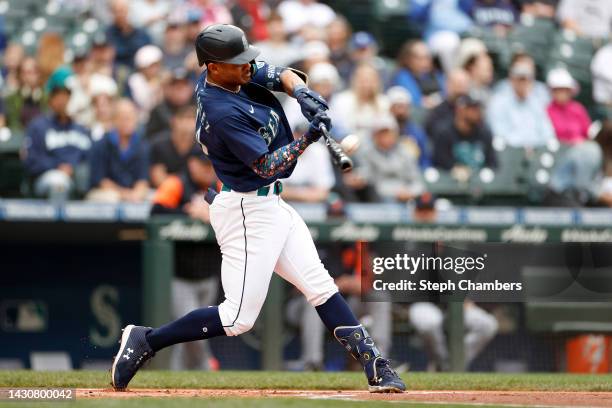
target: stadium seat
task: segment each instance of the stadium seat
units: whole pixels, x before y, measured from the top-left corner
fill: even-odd
[[[448,198],[456,204],[463,204],[468,202],[470,197],[469,182],[461,183],[454,179],[449,172],[432,168],[425,170],[424,178],[428,191],[440,197]]]
[[[556,139],[544,147],[540,147],[526,151],[527,164],[526,175],[526,180],[528,191],[528,198],[533,203],[540,203],[548,185],[553,170],[559,157],[567,150],[568,146],[560,144]]]
[[[548,54],[555,34],[557,29],[553,21],[549,19],[524,19],[523,23],[516,26],[510,33],[508,39],[511,51],[516,51],[521,50],[526,52],[531,55],[534,59],[538,68],[542,70],[546,67],[548,60]]]
[[[497,150],[498,168],[494,170],[488,169],[483,169],[473,176],[471,180],[471,188],[474,194],[481,197],[481,203],[489,205],[506,204],[513,204],[520,205],[525,204],[527,195],[527,187],[525,181],[525,176],[527,165],[524,149],[500,146]]]

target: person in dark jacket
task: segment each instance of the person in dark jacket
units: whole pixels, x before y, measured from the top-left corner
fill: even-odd
[[[433,127],[433,155],[432,159],[434,167],[445,170],[455,170],[459,168],[467,170],[467,173],[478,170],[483,167],[496,168],[497,160],[492,144],[492,136],[491,132],[483,121],[482,105],[483,99],[478,93],[472,92],[470,94],[459,96],[455,104],[455,113],[443,120]]]
[[[133,26],[129,18],[129,5],[127,0],[113,0],[111,4],[111,8],[113,16],[113,23],[107,28],[106,32],[107,40],[115,49],[115,63],[130,68],[134,68],[134,55],[139,48],[151,43],[151,38],[145,30]]]
[[[138,202],[144,201],[149,192],[148,174],[149,168],[149,151],[147,143],[137,129],[137,110],[133,102],[128,99],[122,99],[116,102],[114,110],[114,118],[115,128],[109,132],[100,140],[93,145],[91,156],[91,169],[90,184],[93,189],[89,193],[87,198],[94,201],[115,202],[123,201]]]
[[[34,195],[61,200],[65,200],[72,191],[84,192],[88,156],[92,143],[88,130],[74,122],[68,113],[67,108],[71,95],[69,87],[71,72],[68,68],[60,68],[51,75],[47,84],[49,95],[48,105],[50,110],[50,114],[43,114],[32,120],[26,131],[25,138],[25,156],[24,165],[34,184]]]

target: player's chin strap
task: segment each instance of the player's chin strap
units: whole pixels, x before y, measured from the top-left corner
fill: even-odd
[[[334,329],[334,336],[351,355],[363,365],[367,378],[371,381],[376,381],[377,377],[375,360],[381,356],[381,354],[375,345],[373,340],[365,328],[361,325],[357,326],[340,326]]]

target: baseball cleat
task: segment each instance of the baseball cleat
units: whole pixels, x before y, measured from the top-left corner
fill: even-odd
[[[355,359],[359,361],[364,369],[364,372],[368,381],[368,388],[371,393],[387,393],[394,392],[398,393],[406,391],[406,386],[395,371],[391,368],[389,360],[384,359],[367,331],[362,325],[357,326],[339,326],[334,331],[334,336]]]
[[[120,343],[119,351],[115,357],[111,369],[111,384],[116,391],[122,391],[126,389],[130,381],[145,362],[152,358],[155,354],[147,342],[145,335],[152,328],[140,326],[129,325],[124,328]]]
[[[373,363],[374,376],[368,379],[368,390],[372,393],[401,393],[405,391],[406,387],[404,383],[395,371],[391,368],[390,361],[378,356]]]

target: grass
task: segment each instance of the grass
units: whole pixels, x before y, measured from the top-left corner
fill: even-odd
[[[130,385],[133,388],[216,388],[220,389],[239,388],[264,389],[288,389],[351,390],[365,389],[365,378],[362,373],[356,372],[315,373],[230,371],[214,372],[177,372],[144,370],[137,375]],[[468,390],[553,391],[612,391],[612,375],[529,374],[469,373],[409,373],[401,375],[411,390]],[[109,373],[99,371],[41,372],[25,371],[0,371],[0,387],[58,387],[81,388],[109,388]]]

